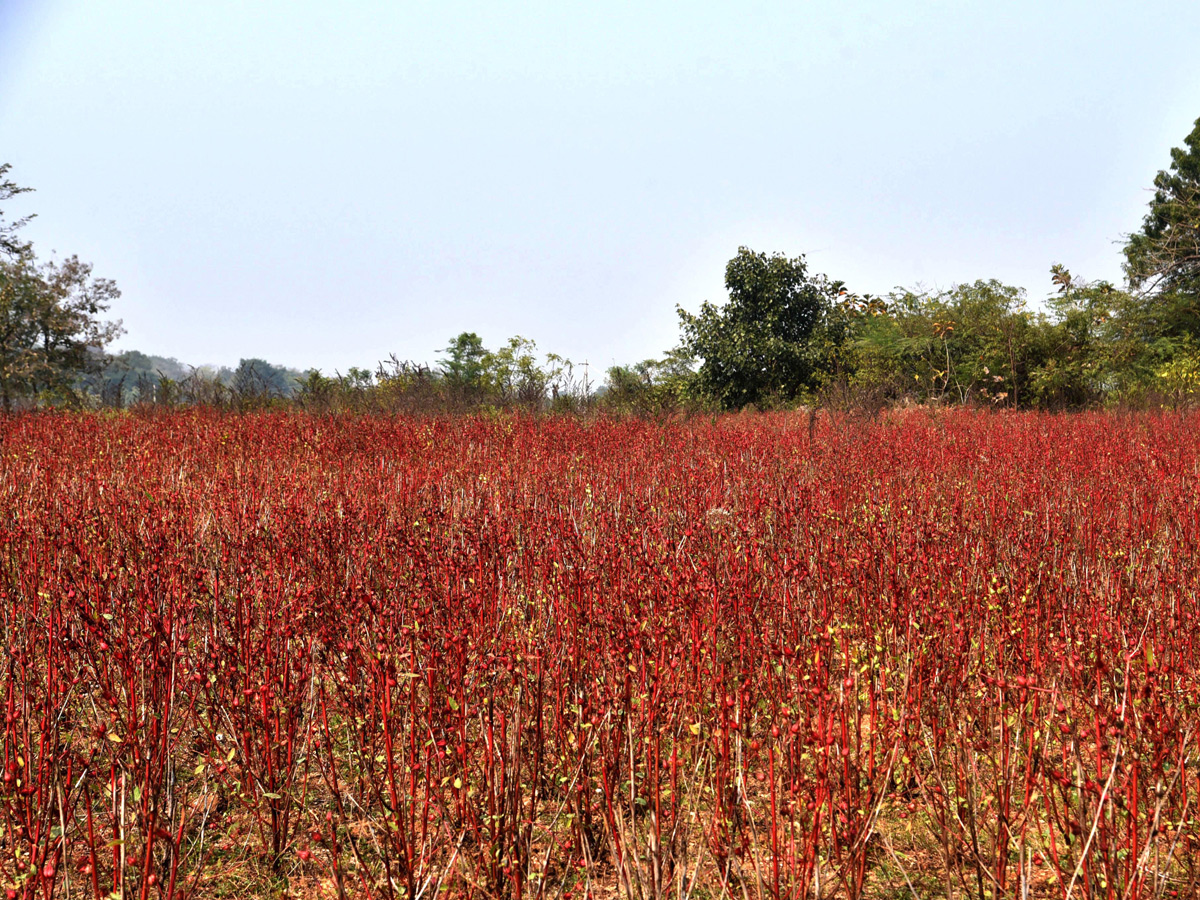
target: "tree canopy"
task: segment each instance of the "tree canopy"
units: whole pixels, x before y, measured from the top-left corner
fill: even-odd
[[[444,350],[448,356],[438,362],[449,387],[467,401],[480,397],[487,386],[487,374],[489,353],[479,335],[473,332],[464,332],[456,336]]]
[[[742,246],[726,266],[725,285],[730,295],[727,303],[720,307],[706,301],[696,315],[679,308],[685,352],[702,360],[695,380],[699,391],[725,408],[739,408],[745,405],[792,401],[814,386],[824,361],[813,339],[835,300],[842,285],[821,275],[810,275],[803,255],[791,259],[780,253],[769,255]]]
[[[98,318],[120,294],[113,281],[92,277],[92,267],[73,256],[60,263],[50,262],[38,265],[27,252],[12,260],[0,260],[0,401],[7,412],[20,398],[76,399],[75,386],[80,376],[96,369],[101,363],[98,353],[120,332],[120,322],[103,322]]]
[[[1144,290],[1156,298],[1162,326],[1165,330],[1200,338],[1200,118],[1184,141],[1184,148],[1172,148],[1170,169],[1159,171],[1154,181],[1154,195],[1140,231],[1131,235],[1125,248],[1126,272],[1132,287]]]
[[[8,222],[0,209],[0,402],[6,412],[20,399],[35,399],[52,401],[79,400],[77,388],[80,378],[101,366],[103,348],[122,330],[119,322],[102,322],[99,317],[120,294],[113,281],[92,276],[92,266],[72,256],[60,262],[37,263],[30,243],[20,240],[15,233],[33,217],[28,216]],[[0,202],[29,191],[7,178],[10,165],[0,165]]]

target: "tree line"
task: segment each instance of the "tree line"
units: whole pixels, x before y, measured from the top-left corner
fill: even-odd
[[[726,303],[705,302],[696,314],[678,308],[681,330],[679,345],[659,357],[610,368],[596,384],[589,369],[554,353],[541,355],[534,342],[519,336],[492,350],[472,331],[453,337],[434,367],[391,358],[369,368],[327,375],[244,358],[236,368],[191,367],[134,351],[105,353],[122,325],[101,319],[120,294],[112,281],[93,276],[92,267],[74,258],[40,263],[18,231],[28,218],[6,221],[0,209],[0,396],[4,409],[36,405],[104,406],[206,404],[239,408],[291,402],[318,409],[465,409],[482,407],[577,410],[598,406],[635,413],[825,405],[877,408],[902,403],[1067,409],[1115,403],[1184,406],[1200,401],[1200,124],[1199,119],[1181,147],[1172,149],[1170,166],[1157,174],[1147,216],[1124,245],[1124,285],[1085,280],[1060,263],[1049,268],[1050,297],[1043,308],[1032,308],[1024,290],[989,279],[935,291],[899,289],[880,296],[853,293],[844,282],[810,271],[805,258],[740,248],[725,269]],[[27,191],[10,180],[7,164],[0,167],[0,203]]]

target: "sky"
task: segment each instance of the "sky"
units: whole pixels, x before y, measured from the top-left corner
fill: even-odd
[[[677,308],[724,301],[724,266],[740,247],[805,256],[810,268],[870,294],[993,278],[1025,288],[1035,304],[1050,294],[1049,266],[1063,262],[1077,277],[1121,281],[1121,239],[1141,224],[1153,178],[1200,116],[1200,2],[1024,2],[793,0],[789,2],[529,2],[237,0],[0,0],[0,157],[17,183],[37,189],[5,204],[6,217],[37,213],[25,232],[41,256],[77,254],[123,290],[112,312],[127,328],[117,345],[199,364],[235,365],[244,356],[331,373],[389,357],[434,364],[453,335],[475,330],[491,348],[518,334],[596,371],[660,354],[679,341]]]

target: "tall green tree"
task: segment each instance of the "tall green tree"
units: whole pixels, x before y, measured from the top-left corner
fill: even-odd
[[[1184,148],[1172,148],[1170,169],[1159,171],[1154,181],[1155,192],[1140,231],[1131,235],[1125,249],[1126,271],[1131,287],[1143,290],[1148,295],[1158,328],[1165,334],[1200,338],[1200,118],[1184,141]]]
[[[727,409],[795,400],[817,385],[826,361],[824,343],[812,340],[835,301],[842,284],[818,275],[810,275],[803,255],[791,259],[778,253],[769,256],[740,246],[736,256],[727,263],[725,285],[730,295],[727,303],[720,307],[706,301],[696,315],[679,308],[685,353],[701,359],[695,382],[700,393]]]
[[[78,400],[76,385],[81,375],[98,370],[103,365],[103,348],[121,332],[120,322],[104,322],[100,317],[120,294],[114,281],[92,277],[92,266],[73,256],[59,263],[36,264],[28,251],[12,259],[0,260],[0,401],[7,412],[20,400]]]
[[[481,392],[485,385],[489,352],[484,345],[479,335],[473,332],[463,332],[454,338],[443,351],[448,356],[438,361],[441,373],[452,390],[472,394]]]

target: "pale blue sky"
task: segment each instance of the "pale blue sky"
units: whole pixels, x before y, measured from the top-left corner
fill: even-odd
[[[199,363],[232,364],[245,355],[331,371],[396,355],[432,363],[453,334],[474,329],[493,347],[515,333],[598,368],[656,354],[677,342],[676,306],[723,299],[723,267],[739,245],[807,256],[811,267],[867,292],[995,277],[1045,297],[1050,264],[1061,261],[1082,277],[1120,279],[1119,239],[1140,223],[1152,178],[1200,116],[1200,2],[961,2],[525,3],[92,0],[0,0],[0,160],[37,193],[10,202],[7,214],[39,213],[27,232],[41,252],[79,253],[125,292],[116,310],[129,331],[120,344]]]

